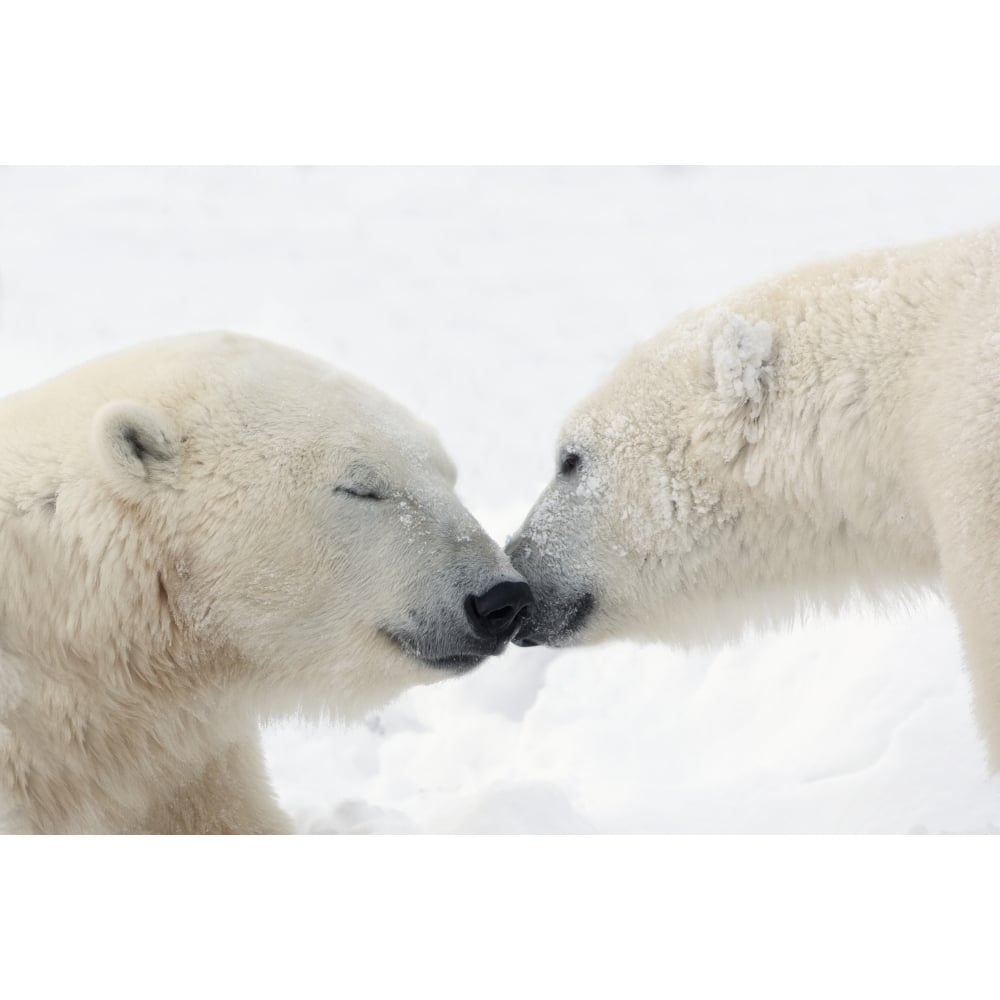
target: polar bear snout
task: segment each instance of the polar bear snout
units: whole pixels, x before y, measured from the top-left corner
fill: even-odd
[[[568,644],[574,635],[581,631],[594,609],[595,601],[592,593],[582,593],[567,597],[546,599],[542,598],[532,611],[526,614],[513,641],[515,645],[526,647],[541,645],[559,646]]]
[[[491,585],[480,594],[468,594],[460,604],[464,618],[456,618],[451,608],[447,614],[411,614],[411,621],[406,628],[384,627],[379,630],[398,647],[425,666],[457,672],[469,670],[483,662],[488,657],[502,654],[523,623],[533,603],[532,591],[524,581],[507,579]]]
[[[513,637],[520,627],[534,601],[530,587],[523,581],[505,580],[492,586],[481,595],[469,595],[464,602],[465,614],[474,632],[485,638],[493,638],[505,643]]]
[[[579,553],[570,558],[560,557],[568,547],[553,543],[548,551],[536,543],[531,514],[523,527],[507,544],[505,551],[514,569],[525,578],[533,594],[533,603],[522,614],[512,641],[519,646],[534,646],[538,645],[561,646],[575,642],[591,619],[597,603],[589,576],[577,564]]]

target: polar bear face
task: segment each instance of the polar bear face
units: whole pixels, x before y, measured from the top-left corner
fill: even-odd
[[[133,377],[110,380],[90,427],[91,468],[63,477],[50,519],[68,535],[78,531],[101,564],[85,570],[104,589],[100,611],[101,628],[94,628],[95,648],[110,628],[121,628],[131,656],[179,670],[218,674],[260,696],[261,704],[355,715],[413,685],[463,671],[504,649],[531,597],[523,579],[455,496],[455,469],[431,430],[378,391],[305,356],[251,339],[226,336],[174,341],[171,350],[139,349],[127,367]]]
[[[559,438],[556,474],[506,548],[515,567],[527,577],[537,602],[516,640],[521,645],[565,645],[620,637],[689,639],[699,626],[691,621],[692,597],[721,589],[733,569],[733,529],[746,512],[747,446],[755,440],[770,375],[771,330],[730,313],[718,312],[686,318],[668,332],[636,349],[567,422]]]

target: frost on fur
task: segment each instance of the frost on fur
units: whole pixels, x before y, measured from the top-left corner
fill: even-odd
[[[738,406],[748,406],[750,422],[756,421],[760,414],[771,375],[772,327],[764,321],[753,322],[730,310],[719,310],[710,316],[706,325],[716,385],[721,395]],[[756,441],[756,426],[749,422],[746,429],[748,441]]]

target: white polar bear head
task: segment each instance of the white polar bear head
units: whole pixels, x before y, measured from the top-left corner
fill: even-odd
[[[170,687],[187,679],[243,689],[265,707],[354,715],[408,687],[465,670],[504,650],[531,598],[525,581],[454,495],[455,469],[432,431],[383,394],[309,357],[250,338],[222,334],[178,338],[102,359],[3,403],[0,427],[12,428],[5,480],[14,484],[15,515],[0,519],[8,550],[26,557],[7,571],[23,578],[0,606],[4,646],[23,662],[47,660],[46,669],[98,670],[141,677],[143,683]]]
[[[732,529],[746,509],[745,494],[758,472],[753,451],[764,419],[771,378],[771,327],[723,309],[682,317],[669,331],[637,348],[567,421],[560,436],[556,474],[506,548],[513,564],[530,582],[536,603],[515,641],[523,645],[564,645],[619,637],[693,639],[702,625],[694,618],[690,595],[719,591],[733,564]]]

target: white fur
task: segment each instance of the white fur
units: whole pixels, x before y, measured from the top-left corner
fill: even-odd
[[[686,643],[730,638],[750,623],[779,623],[811,603],[836,607],[854,591],[881,600],[942,581],[960,621],[973,681],[977,713],[995,767],[1000,767],[1000,229],[912,247],[872,253],[807,268],[738,293],[717,307],[684,314],[665,332],[634,350],[567,422],[559,445],[583,456],[577,471],[555,478],[508,549],[540,599],[539,615],[583,592],[594,594],[595,611],[576,635],[560,637],[557,611],[547,612],[554,641],[593,641],[628,636]],[[602,484],[601,490],[581,489],[587,476]]]
[[[464,597],[513,574],[506,558],[458,502],[453,491],[455,471],[432,432],[385,396],[311,358],[243,336],[205,335],[155,343],[92,363],[0,403],[0,813],[17,830],[51,832],[273,832],[289,829],[266,780],[256,720],[291,712],[355,715],[413,685],[448,675],[415,658],[384,634],[423,630],[439,640],[462,621]],[[337,489],[369,489],[375,482],[386,495],[379,503]]]

